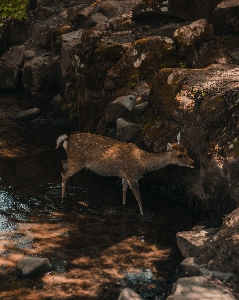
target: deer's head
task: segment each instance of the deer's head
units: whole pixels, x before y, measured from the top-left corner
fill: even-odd
[[[172,144],[168,143],[167,146],[167,150],[168,154],[170,157],[171,162],[180,166],[183,166],[193,168],[195,167],[195,162],[188,156],[187,151],[183,146],[178,143],[174,143]]]

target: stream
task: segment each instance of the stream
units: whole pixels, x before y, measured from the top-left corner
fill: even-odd
[[[179,231],[189,230],[194,226],[197,220],[184,208],[179,204],[162,198],[146,189],[141,189],[143,204],[147,217],[144,221],[140,215],[138,205],[131,191],[128,191],[126,208],[122,208],[122,191],[118,179],[101,177],[88,170],[80,172],[73,177],[73,188],[71,193],[66,199],[61,199],[61,160],[66,157],[63,149],[55,151],[55,142],[57,137],[66,131],[53,126],[51,121],[43,117],[36,121],[12,121],[11,117],[22,110],[34,107],[44,108],[45,104],[29,98],[29,95],[0,93],[0,299],[38,299],[101,299],[116,300],[124,287],[132,288],[146,299],[160,300],[167,298],[176,279],[185,275],[179,266],[183,258],[177,247],[175,234]],[[17,276],[15,267],[16,261],[24,256],[48,257],[52,265],[53,270],[42,277],[21,279]]]

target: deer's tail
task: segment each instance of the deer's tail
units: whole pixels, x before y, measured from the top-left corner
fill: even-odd
[[[67,142],[68,136],[69,135],[65,134],[60,136],[59,136],[56,141],[56,148],[54,149],[57,149],[61,146],[66,150],[67,145],[68,141]]]

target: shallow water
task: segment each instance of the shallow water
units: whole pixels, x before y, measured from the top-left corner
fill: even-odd
[[[61,200],[61,160],[66,156],[63,150],[54,151],[56,138],[64,132],[52,126],[50,122],[14,122],[9,119],[22,109],[30,108],[28,101],[20,95],[0,95],[1,108],[0,121],[0,299],[117,299],[120,291],[126,286],[134,289],[147,299],[165,299],[170,291],[173,283],[182,273],[179,265],[183,258],[177,248],[175,235],[177,231],[190,229],[196,221],[180,206],[145,190],[141,189],[146,219],[141,219],[137,202],[131,191],[128,191],[126,209],[122,208],[122,192],[117,178],[102,178],[89,171],[82,171],[73,178],[73,189],[67,199]],[[16,276],[15,263],[18,258],[29,256],[48,257],[53,267],[53,271],[40,278],[21,279]],[[133,274],[139,274],[147,269],[151,276],[149,280],[139,279],[131,280]]]

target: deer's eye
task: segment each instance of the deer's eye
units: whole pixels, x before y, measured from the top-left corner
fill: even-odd
[[[178,158],[183,158],[183,155],[182,154],[178,154]]]

